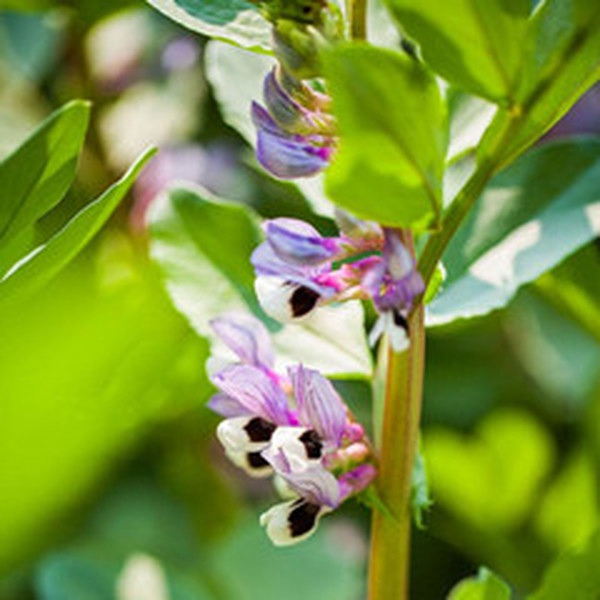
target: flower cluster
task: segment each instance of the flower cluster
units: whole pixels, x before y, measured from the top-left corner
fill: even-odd
[[[294,219],[281,218],[267,221],[263,227],[267,238],[253,253],[252,260],[257,276],[255,287],[262,306],[269,315],[284,323],[304,317],[320,305],[352,299],[371,299],[379,318],[371,333],[370,340],[372,345],[385,331],[394,350],[400,352],[409,345],[408,316],[415,298],[424,292],[424,285],[411,254],[403,244],[396,230],[358,220],[341,211],[337,216],[341,232],[338,237],[324,237],[310,224]]]
[[[257,130],[257,157],[262,166],[277,178],[288,179],[315,175],[328,165],[336,145],[335,122],[329,111],[331,99],[316,89],[322,85],[315,86],[321,72],[319,56],[320,48],[344,38],[344,18],[337,4],[328,0],[303,0],[297,1],[265,0],[260,3],[263,14],[273,25],[273,47],[278,63],[265,79],[263,92],[264,106],[254,102],[252,106],[252,118]]]
[[[353,420],[346,406],[330,382],[318,372],[300,365],[291,366],[284,375],[274,371],[274,357],[268,333],[262,324],[251,316],[236,314],[218,318],[211,322],[216,335],[236,354],[238,360],[213,374],[210,378],[219,391],[210,401],[210,408],[225,418],[218,426],[217,435],[228,457],[253,477],[277,476],[292,499],[276,505],[262,515],[260,520],[275,545],[289,545],[306,538],[314,532],[321,516],[337,507],[347,498],[365,489],[375,476],[375,469],[370,462],[371,452],[362,426]]]

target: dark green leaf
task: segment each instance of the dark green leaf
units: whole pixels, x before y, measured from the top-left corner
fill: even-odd
[[[532,19],[524,47],[523,73],[517,94],[515,106],[500,109],[483,139],[479,154],[482,161],[492,156],[502,164],[508,164],[534,142],[566,113],[588,88],[600,79],[600,3],[587,0],[547,0],[539,6]]]
[[[0,302],[10,301],[34,291],[46,283],[78,253],[103,226],[133,184],[140,171],[155,151],[149,150],[139,158],[123,177],[96,200],[88,205],[78,213],[57,233],[47,241],[35,249],[11,268],[0,281]]]
[[[255,215],[246,207],[218,200],[200,189],[175,188],[158,200],[151,217],[152,255],[162,269],[168,290],[176,307],[187,317],[197,332],[204,336],[212,336],[209,320],[228,311],[252,311],[264,318],[254,294],[254,274],[249,257],[260,241],[260,232]],[[279,358],[283,361],[303,362],[330,374],[371,374],[370,354],[365,341],[362,309],[359,303],[347,303],[338,307],[323,307],[301,324],[291,324],[275,332],[274,339]],[[270,328],[274,327],[273,321],[268,321]]]
[[[523,42],[530,10],[530,0],[455,0],[451,2],[444,0],[429,0],[425,2],[415,2],[411,0],[386,0],[400,23],[402,29],[420,45],[425,61],[444,78],[469,92],[497,102],[505,102],[513,97],[517,86],[522,57]]]
[[[194,31],[210,37],[223,40],[248,49],[262,52],[269,51],[271,38],[271,25],[260,14],[256,5],[244,0],[147,0],[151,5],[170,18],[184,26]]]
[[[447,600],[510,600],[511,596],[511,592],[509,586],[497,576],[487,569],[481,568],[477,576],[466,579],[455,586],[451,591]]]
[[[403,54],[361,44],[337,46],[325,56],[325,67],[334,100],[334,110],[339,121],[340,147],[326,176],[326,189],[335,202],[362,217],[389,225],[425,228],[437,219],[441,202],[441,184],[446,146],[446,114],[436,81],[415,61]]]
[[[467,220],[450,244],[443,259],[448,275],[442,291],[429,306],[428,322],[432,325],[447,323],[455,319],[482,315],[507,304],[521,286],[534,280],[598,235],[600,231],[600,142],[591,138],[563,141],[538,148],[492,180]]]

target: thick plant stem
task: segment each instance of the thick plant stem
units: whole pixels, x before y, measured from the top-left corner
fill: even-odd
[[[412,475],[418,443],[419,428],[422,400],[425,348],[424,313],[423,305],[419,304],[410,316],[411,345],[408,351],[398,354],[390,350],[388,356],[387,374],[378,481],[378,492],[386,510],[373,510],[368,590],[368,600],[407,600],[409,591],[410,534],[412,517],[411,510],[411,487]]]

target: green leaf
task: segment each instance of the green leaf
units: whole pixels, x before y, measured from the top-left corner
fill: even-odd
[[[532,417],[522,411],[506,409],[492,414],[482,421],[472,436],[466,437],[441,428],[432,429],[425,435],[423,444],[431,490],[437,504],[468,524],[484,532],[512,531],[520,527],[536,501],[540,486],[551,468],[554,460],[554,446],[546,430]]]
[[[270,52],[271,32],[271,25],[260,14],[256,5],[244,0],[147,0],[151,5],[168,17],[187,28],[207,36],[229,42],[254,51],[263,52]]]
[[[596,533],[591,539],[584,550],[580,553],[566,555],[559,558],[554,562],[545,574],[541,587],[533,594],[529,596],[527,600],[596,600],[600,594],[600,571],[598,567],[598,558],[600,554],[600,534]]]
[[[450,82],[469,92],[496,102],[506,102],[513,97],[517,86],[522,57],[522,49],[531,5],[530,0],[455,0],[451,3],[444,0],[429,0],[425,2],[415,2],[411,0],[386,0],[402,29],[420,45],[424,59],[433,69]]]
[[[581,547],[597,527],[599,517],[598,504],[598,494],[596,484],[596,468],[593,455],[582,449],[577,449],[567,457],[560,472],[546,491],[535,514],[535,527],[540,536],[553,548],[558,552]]]
[[[537,148],[491,181],[472,212],[450,244],[443,258],[447,276],[444,288],[428,308],[428,325],[440,325],[461,318],[483,315],[508,303],[520,287],[534,280],[598,235],[600,231],[600,141],[582,138],[578,140],[567,140]]]
[[[78,157],[81,151],[89,119],[89,104],[81,101],[73,101],[54,113],[40,125],[27,141],[0,164],[0,245],[10,244],[25,229],[31,226],[40,218],[60,202],[70,186],[75,176]],[[7,266],[0,263],[0,272]]]
[[[504,581],[487,569],[482,567],[479,571],[476,577],[471,577],[462,581],[453,588],[448,596],[448,600],[510,600],[511,596],[511,592],[509,587]]]
[[[284,549],[275,547],[257,523],[258,519],[254,516],[240,522],[230,538],[212,550],[211,573],[222,583],[228,600],[282,600],[303,600],[307,598],[334,600],[346,600],[353,597],[363,597],[361,577],[362,564],[349,552],[344,552],[344,548],[323,530],[328,524],[325,518],[314,537],[298,545]]]
[[[524,45],[523,70],[515,106],[499,110],[484,138],[479,153],[480,161],[492,156],[501,164],[506,165],[533,143],[565,114],[589,87],[600,79],[600,3],[585,0],[547,0],[541,4],[533,15]]]
[[[212,337],[209,320],[228,311],[252,311],[265,320],[271,329],[278,327],[270,320],[265,318],[257,303],[253,290],[254,274],[250,261],[250,255],[260,242],[260,233],[256,216],[247,207],[218,200],[201,189],[176,188],[158,199],[151,216],[151,252],[154,259],[161,267],[169,293],[177,309],[186,316],[199,335]],[[282,363],[301,362],[330,374],[368,375],[371,371],[370,354],[365,341],[362,308],[359,303],[347,303],[338,307],[323,307],[301,324],[291,324],[274,332],[273,337],[279,359]]]
[[[150,425],[196,406],[210,391],[202,366],[208,354],[207,346],[172,309],[169,302],[149,273],[139,270],[130,246],[106,233],[100,249],[107,250],[95,260],[78,261],[37,294],[0,310],[0,396],[3,402],[0,423],[0,513],[0,568],[3,572],[39,550],[73,516],[75,507],[88,500],[116,463],[120,463]]]
[[[172,600],[207,600],[211,598],[200,578],[201,571],[198,567],[198,540],[195,534],[193,521],[174,498],[150,482],[133,480],[112,490],[95,510],[90,525],[84,528],[77,541],[68,548],[48,555],[39,564],[35,577],[36,590],[41,600],[59,600],[69,598],[85,600],[105,600],[109,598],[134,598],[150,589],[157,598]]]
[[[104,192],[99,198],[85,207],[78,213],[57,233],[13,266],[0,281],[0,302],[12,301],[34,291],[46,283],[78,253],[103,226],[133,184],[140,171],[154,153],[154,150],[147,150],[121,179]]]
[[[446,146],[446,112],[436,81],[415,61],[403,54],[362,44],[339,45],[325,56],[325,68],[334,101],[334,111],[339,120],[340,138],[339,150],[326,176],[326,189],[334,202],[362,217],[390,225],[423,229],[437,219],[441,205],[442,179]]]

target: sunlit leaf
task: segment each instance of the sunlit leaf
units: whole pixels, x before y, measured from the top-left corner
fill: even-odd
[[[466,522],[486,531],[506,530],[518,527],[531,509],[541,484],[552,466],[554,455],[554,448],[546,430],[534,419],[523,412],[506,410],[492,414],[484,420],[471,437],[465,437],[444,429],[431,429],[424,437],[424,449],[432,494],[436,503]]]
[[[208,385],[203,368],[207,352],[206,344],[193,333],[146,274],[142,276],[130,259],[123,257],[109,262],[76,264],[34,296],[0,311],[0,396],[2,400],[2,418],[0,422],[0,515],[0,569],[5,569],[37,550],[78,506],[137,441],[151,423],[178,413],[208,396]]]
[[[339,120],[340,146],[326,177],[326,189],[334,202],[362,217],[389,225],[425,228],[437,218],[441,204],[443,167],[446,148],[446,112],[436,81],[419,63],[401,53],[360,44],[338,46],[325,55],[326,72],[334,100],[334,111]]]
[[[426,2],[415,2],[411,0],[387,0],[402,29],[419,44],[425,60],[435,70],[450,82],[474,94],[496,101],[503,101],[512,97],[517,85],[527,21],[531,7],[531,0],[456,0],[449,2],[442,0],[430,0]]]
[[[451,591],[447,600],[510,600],[511,596],[511,592],[509,586],[497,576],[487,569],[481,568],[477,576],[466,579],[455,586]]]

